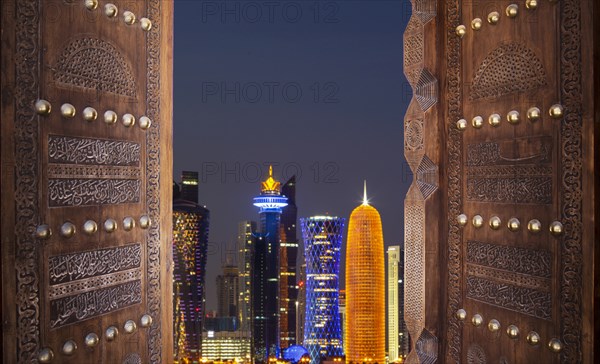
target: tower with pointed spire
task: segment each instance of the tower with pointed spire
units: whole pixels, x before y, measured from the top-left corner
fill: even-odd
[[[254,206],[259,207],[260,225],[260,232],[256,234],[254,250],[252,280],[253,320],[253,327],[252,331],[253,343],[254,361],[266,363],[270,357],[278,358],[280,353],[279,314],[279,295],[280,289],[279,285],[280,263],[279,258],[280,236],[280,221],[283,208],[289,204],[286,196],[281,195],[281,184],[274,179],[272,166],[269,166],[269,177],[261,185],[261,194],[254,198]]]
[[[385,300],[384,245],[381,220],[379,213],[375,208],[369,205],[365,180],[364,187],[363,203],[352,211],[349,222],[346,255],[345,283],[346,287],[346,309],[344,329],[344,349],[347,363],[357,363],[362,362],[385,363]]]

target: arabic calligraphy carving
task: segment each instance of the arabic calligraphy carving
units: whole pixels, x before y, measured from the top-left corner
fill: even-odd
[[[86,164],[103,165],[126,166],[138,166],[140,161],[140,144],[134,142],[118,140],[110,140],[49,135],[48,140],[48,154],[50,163],[63,163]]]
[[[140,199],[140,180],[100,179],[48,179],[48,198],[50,207],[77,206],[103,204],[137,203]]]

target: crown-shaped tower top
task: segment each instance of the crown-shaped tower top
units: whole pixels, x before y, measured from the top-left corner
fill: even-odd
[[[261,192],[266,193],[272,194],[275,193],[279,194],[281,189],[281,183],[277,181],[273,178],[273,171],[272,164],[269,168],[269,177],[263,182],[260,184],[262,185]]]

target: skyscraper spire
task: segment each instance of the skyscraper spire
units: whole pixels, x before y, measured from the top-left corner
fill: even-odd
[[[364,180],[364,192],[363,201],[362,205],[368,205],[367,193],[366,180]]]

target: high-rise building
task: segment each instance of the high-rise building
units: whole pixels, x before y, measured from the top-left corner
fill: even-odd
[[[399,277],[398,282],[398,295],[399,317],[399,328],[398,332],[399,338],[399,345],[398,354],[399,358],[402,358],[402,362],[404,362],[410,351],[411,344],[410,343],[410,337],[409,333],[404,316],[404,288],[405,284],[404,273],[404,261],[405,255],[403,246],[400,249],[400,255],[398,265],[398,273]]]
[[[174,352],[175,362],[191,362],[200,360],[201,353],[202,323],[204,312],[205,274],[209,226],[209,210],[191,201],[178,199],[173,202],[173,257],[174,265],[173,270],[174,318]]]
[[[306,307],[306,264],[304,263],[299,266],[298,272],[298,292],[296,312],[296,345],[303,345],[304,339],[304,330]]]
[[[233,265],[226,265],[222,267],[223,273],[216,277],[217,295],[217,311],[219,317],[237,317],[238,315],[239,282],[238,267]]]
[[[399,356],[399,321],[400,317],[399,288],[399,270],[400,250],[400,246],[390,246],[387,250],[388,259],[387,270],[387,334],[388,356],[389,362],[394,362],[398,360]]]
[[[304,331],[304,347],[308,350],[311,360],[311,364],[318,364],[323,360],[343,357],[342,333],[339,312],[339,279],[342,237],[345,219],[336,217],[324,216],[316,216],[300,220],[302,229],[306,270],[306,311]]]
[[[280,230],[280,293],[279,298],[280,312],[280,346],[282,350],[296,343],[296,303],[298,295],[298,289],[296,275],[297,266],[298,244],[296,224],[297,224],[296,187],[296,177],[292,176],[282,187],[281,194],[288,198],[288,205],[283,208],[281,217]]]
[[[346,363],[372,362],[385,363],[385,302],[384,245],[381,221],[378,211],[368,204],[365,182],[363,203],[352,211],[349,222],[346,252],[346,268],[345,273],[346,295],[345,342]]]
[[[253,255],[254,247],[253,242],[256,231],[256,222],[252,221],[241,221],[238,225],[238,234],[237,238],[238,244],[238,272],[239,276],[238,280],[239,284],[238,312],[238,316],[241,330],[251,332],[252,328],[252,277]]]
[[[180,198],[184,200],[190,201],[198,204],[198,172],[194,171],[182,171],[182,178],[180,192]]]
[[[254,206],[259,207],[260,225],[260,234],[255,235],[252,280],[253,322],[253,335],[254,358],[255,362],[267,362],[270,357],[279,357],[280,352],[279,329],[279,286],[280,264],[279,259],[280,237],[280,219],[283,207],[287,206],[287,197],[281,195],[281,184],[273,178],[273,169],[269,167],[269,176],[266,181],[262,182],[261,194],[254,198]]]
[[[339,307],[340,319],[342,335],[343,342],[345,342],[345,333],[344,326],[345,322],[346,302],[346,294],[345,289],[340,289],[339,294]]]

